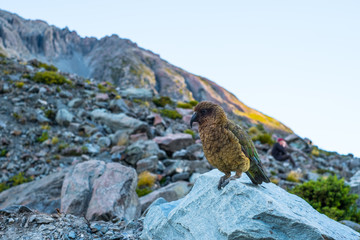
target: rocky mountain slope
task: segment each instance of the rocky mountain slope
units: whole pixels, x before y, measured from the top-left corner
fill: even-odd
[[[191,74],[165,61],[158,55],[139,47],[129,40],[120,38],[114,35],[100,39],[92,38],[81,38],[77,33],[66,28],[62,29],[49,25],[43,21],[26,20],[14,14],[4,11],[0,11],[0,48],[10,56],[15,56],[27,60],[35,58],[54,65],[64,72],[75,73],[86,78],[93,78],[97,81],[108,81],[123,89],[131,87],[150,89],[156,95],[168,96],[178,101],[188,101],[194,99],[198,101],[210,100],[221,104],[227,112],[247,123],[262,123],[269,129],[282,133],[291,133],[290,129],[278,121],[245,105],[232,94],[217,84],[205,78]]]
[[[128,236],[120,239],[137,239],[142,230],[142,221],[137,219],[155,199],[162,197],[169,201],[174,201],[186,195],[199,175],[212,169],[205,158],[196,128],[189,130],[189,122],[193,112],[191,107],[194,102],[179,104],[174,100],[154,95],[151,90],[143,88],[131,88],[122,90],[107,82],[99,83],[85,79],[74,74],[58,72],[56,68],[37,61],[24,62],[18,59],[0,56],[0,209],[16,205],[25,205],[41,213],[32,212],[22,213],[5,210],[0,211],[0,236],[11,236],[15,232],[26,234],[31,238],[50,236],[83,238],[91,239],[97,236],[103,239],[119,239],[114,236]],[[284,188],[292,187],[303,182],[334,173],[348,180],[360,169],[360,160],[350,155],[345,156],[320,150],[295,135],[291,134],[285,137],[294,150],[292,154],[299,168],[293,170],[289,164],[276,161],[269,155],[270,144],[260,138],[255,143],[267,174],[273,182]],[[264,136],[261,126],[249,128],[249,133]],[[353,180],[354,189],[358,192],[359,181]],[[68,223],[76,220],[79,227],[75,228]]]

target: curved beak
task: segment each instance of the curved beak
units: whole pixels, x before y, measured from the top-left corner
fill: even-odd
[[[190,127],[192,128],[193,121],[194,122],[198,122],[198,116],[196,112],[192,115],[192,117],[190,121]]]

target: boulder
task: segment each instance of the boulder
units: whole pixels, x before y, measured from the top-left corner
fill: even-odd
[[[143,212],[148,208],[150,204],[160,197],[165,199],[167,201],[174,201],[179,199],[183,197],[189,192],[191,188],[191,184],[188,183],[190,182],[181,181],[177,181],[179,182],[172,183],[166,186],[156,190],[144,196],[139,199],[140,201],[142,212]]]
[[[128,88],[128,89],[120,91],[120,95],[125,98],[131,99],[135,99],[150,100],[153,98],[153,94],[151,90],[150,89],[140,88]]]
[[[173,202],[152,204],[144,220],[144,228],[142,239],[227,239],[271,239],[275,240],[289,239],[306,240],[341,239],[354,240],[360,238],[360,234],[352,229],[321,214],[311,207],[307,202],[271,183],[255,186],[245,174],[239,179],[232,181],[222,190],[217,189],[219,178],[224,175],[216,169],[199,177],[191,191],[183,198]]]
[[[194,141],[191,135],[189,134],[179,133],[175,133],[177,134],[169,134],[165,136],[161,137],[156,137],[153,139],[157,144],[158,142],[159,147],[164,150],[172,153],[187,147],[188,146],[194,143]]]
[[[91,112],[91,116],[94,121],[97,121],[108,126],[114,132],[121,129],[129,129],[129,133],[147,132],[149,128],[147,124],[144,122],[128,116],[127,115],[123,113],[117,114],[110,113],[108,112],[104,109],[96,109]]]
[[[121,112],[128,113],[129,111],[129,109],[127,105],[124,101],[123,99],[115,99],[111,101],[110,100],[110,105],[109,107],[112,111],[117,112]]]
[[[156,156],[150,156],[150,157],[143,159],[139,160],[136,164],[136,169],[137,173],[142,173],[140,172],[146,171],[155,172],[157,169],[158,161],[158,157]]]
[[[135,170],[124,166],[118,163],[107,163],[95,160],[89,161],[77,164],[66,176],[63,185],[61,193],[61,211],[63,212],[85,217],[90,220],[102,220],[109,221],[116,217],[120,218],[124,217],[128,220],[136,219],[140,213],[140,207],[138,198],[135,190],[137,182],[137,176]]]
[[[9,189],[0,193],[0,209],[8,206],[15,205],[23,205],[28,207],[39,211],[45,213],[55,213],[57,208],[60,208],[60,204],[61,190],[64,178],[67,173],[72,168],[68,168],[63,170],[45,177],[39,180],[34,181],[16,186]]]

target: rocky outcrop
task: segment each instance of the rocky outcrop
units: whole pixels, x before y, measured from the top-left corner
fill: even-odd
[[[217,190],[217,183],[222,174],[216,169],[198,178],[193,188],[187,196],[175,202],[161,203],[151,205],[144,221],[144,228],[142,239],[251,239],[274,239],[278,240],[297,239],[301,240],[316,239],[360,239],[360,234],[342,224],[335,221],[318,212],[302,199],[291,194],[271,183],[255,187],[245,175],[239,180],[232,181],[222,190]]]
[[[135,170],[124,166],[118,163],[105,163],[101,161],[92,160],[76,165],[66,176],[62,187],[61,198],[61,212],[70,213],[79,216],[86,216],[86,219],[95,220],[104,220],[108,221],[114,218],[125,218],[127,221],[138,218],[140,214],[140,207],[138,198],[135,191],[137,180],[137,176]]]
[[[34,58],[53,64],[63,71],[78,74],[84,77],[91,77],[99,81],[109,81],[122,89],[128,89],[121,92],[126,97],[133,98],[150,99],[153,94],[167,96],[179,101],[186,101],[194,99],[199,101],[210,100],[223,106],[227,112],[231,113],[238,118],[252,123],[261,122],[267,127],[280,132],[287,133],[292,131],[278,121],[250,108],[241,102],[232,94],[217,84],[205,78],[194,75],[172,65],[160,58],[160,56],[149,51],[141,48],[129,40],[120,38],[116,35],[108,36],[101,39],[89,38],[81,38],[75,31],[71,31],[67,28],[61,29],[49,25],[43,21],[26,20],[14,14],[4,11],[0,11],[0,49],[4,49],[9,55],[24,58],[28,60]]]

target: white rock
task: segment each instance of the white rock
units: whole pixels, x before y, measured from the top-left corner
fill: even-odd
[[[344,239],[351,240],[360,239],[360,234],[342,224],[337,222],[318,212],[302,199],[290,193],[271,183],[258,186],[253,185],[244,173],[241,179],[232,181],[222,190],[217,189],[218,180],[223,174],[216,169],[199,177],[190,193],[180,200],[151,206],[144,221],[144,230],[141,239],[185,239],[189,240],[202,239],[214,239],[218,240],[227,239],[269,239],[284,240],[292,239],[303,240]]]

